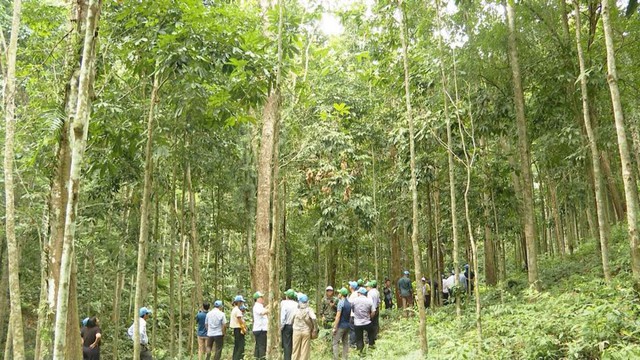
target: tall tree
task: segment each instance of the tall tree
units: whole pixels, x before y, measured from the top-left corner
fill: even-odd
[[[418,238],[419,232],[418,194],[417,185],[414,123],[412,109],[410,83],[410,75],[408,53],[408,37],[406,13],[403,0],[399,0],[399,6],[401,17],[401,26],[400,31],[402,46],[404,73],[404,80],[406,111],[406,117],[409,127],[409,134],[410,156],[411,180],[410,185],[412,196],[412,229],[411,240],[413,251],[413,255],[416,284],[420,284],[422,276],[422,261]],[[424,294],[420,293],[418,302],[420,325],[419,330],[422,355],[426,357],[428,353],[428,345],[426,327],[426,314],[424,301],[422,301]]]
[[[605,39],[608,71],[607,80],[609,87],[612,103],[620,158],[627,210],[627,222],[630,244],[633,276],[637,286],[640,286],[640,241],[638,233],[637,223],[638,209],[638,192],[631,163],[631,157],[627,137],[621,98],[618,83],[618,77],[616,63],[613,33],[610,17],[610,4],[609,0],[602,0],[602,21]]]
[[[65,222],[64,240],[60,268],[60,281],[57,299],[53,356],[55,360],[65,358],[67,327],[67,318],[69,307],[69,290],[74,252],[75,230],[81,175],[88,134],[89,122],[91,109],[90,104],[90,94],[95,63],[95,44],[97,37],[97,27],[102,4],[102,0],[90,0],[87,14],[82,62],[79,75],[78,92],[78,100],[74,118],[70,123],[71,129],[70,133],[71,155],[70,174],[67,186],[67,198]]]
[[[19,271],[20,254],[15,232],[15,205],[13,169],[14,161],[14,147],[16,112],[15,100],[16,96],[16,63],[18,40],[21,18],[22,4],[21,0],[13,0],[13,14],[10,39],[6,54],[6,71],[4,85],[5,130],[4,165],[5,208],[5,225],[7,248],[9,281],[10,299],[10,305],[9,326],[12,338],[13,352],[13,359],[21,360],[25,358],[20,284]]]
[[[581,18],[579,1],[575,1],[575,22],[576,42],[580,74],[579,79],[580,79],[583,114],[583,118],[589,144],[591,155],[593,173],[593,177],[596,207],[601,255],[603,271],[606,283],[611,281],[611,274],[609,266],[608,234],[605,207],[604,191],[600,166],[600,157],[595,135],[592,126],[589,108],[588,85],[587,76],[581,37]]]
[[[149,235],[149,206],[151,198],[153,167],[153,135],[156,103],[158,100],[158,95],[161,84],[160,79],[160,67],[157,61],[155,70],[153,77],[153,85],[150,97],[150,101],[147,119],[147,135],[145,151],[143,193],[142,193],[140,213],[140,228],[138,244],[137,270],[136,277],[134,305],[133,342],[133,359],[138,359],[140,356],[140,338],[138,309],[142,308],[143,300],[143,287],[145,284],[145,267],[148,237]]]
[[[527,263],[529,284],[540,290],[540,285],[538,281],[536,236],[534,207],[533,196],[533,180],[531,168],[530,147],[527,131],[527,123],[525,113],[525,104],[521,76],[517,43],[517,31],[515,23],[515,19],[514,0],[507,0],[508,41],[510,65],[512,72],[512,77],[514,92],[514,99],[516,115],[516,123],[518,138],[518,151],[520,160],[519,164],[523,188],[523,214],[524,232],[527,250]]]

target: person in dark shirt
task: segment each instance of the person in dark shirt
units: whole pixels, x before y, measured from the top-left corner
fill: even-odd
[[[99,326],[99,321],[96,317],[92,317],[87,321],[86,326],[82,331],[81,334],[83,341],[83,359],[88,360],[99,360],[100,358],[101,330]]]
[[[393,302],[393,290],[390,279],[386,278],[385,281],[385,285],[383,290],[385,306],[385,309],[392,309],[394,305]]]
[[[208,339],[207,334],[207,329],[205,323],[207,314],[211,305],[207,302],[204,302],[202,307],[196,315],[195,318],[197,322],[198,355],[198,359],[201,360],[204,358],[206,352]]]

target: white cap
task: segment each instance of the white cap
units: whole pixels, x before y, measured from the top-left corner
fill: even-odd
[[[332,286],[327,286],[326,291],[333,291],[334,290]]]

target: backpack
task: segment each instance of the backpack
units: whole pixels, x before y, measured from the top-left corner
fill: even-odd
[[[316,319],[312,319],[310,316],[308,310],[307,312],[305,320],[311,330],[310,333],[310,339],[314,340],[318,338],[319,336],[319,329],[318,324]]]

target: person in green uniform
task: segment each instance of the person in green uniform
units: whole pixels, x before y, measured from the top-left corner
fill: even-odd
[[[328,286],[326,289],[325,297],[323,297],[322,302],[321,314],[322,324],[325,329],[330,329],[335,319],[337,311],[337,299],[334,295],[334,290],[332,286]]]

